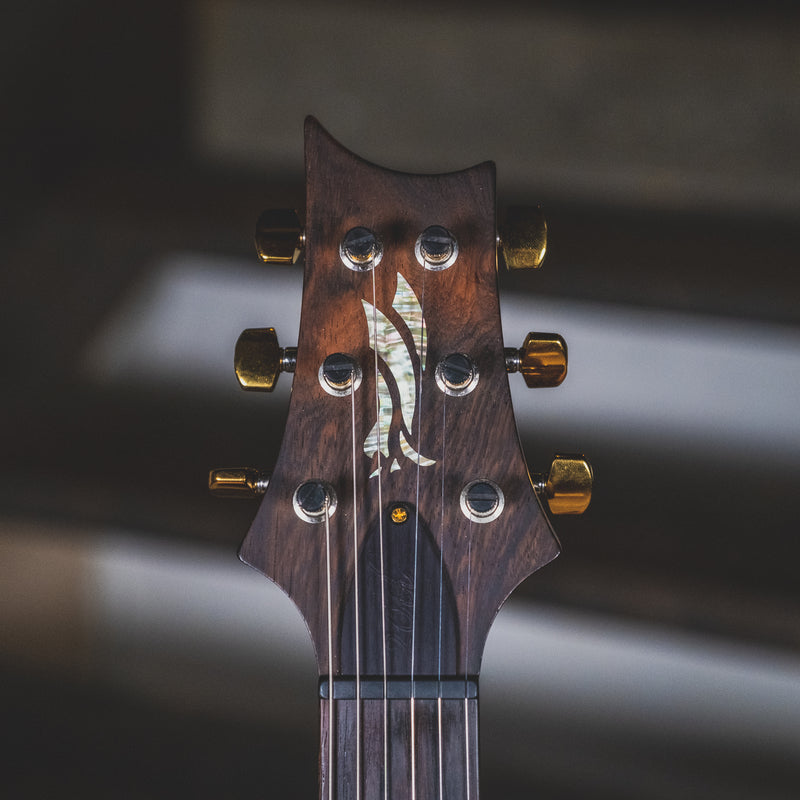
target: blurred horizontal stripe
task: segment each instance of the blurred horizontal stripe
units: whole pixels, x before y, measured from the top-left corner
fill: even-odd
[[[528,391],[518,376],[510,376],[516,416],[523,436],[545,428],[577,441],[602,435],[622,445],[658,447],[716,458],[746,458],[751,463],[779,463],[800,467],[800,414],[796,413],[800,389],[800,328],[754,321],[741,321],[651,309],[506,294],[500,294],[506,346],[519,346],[529,329],[562,333],[569,346],[569,374],[564,384],[556,389]],[[233,373],[233,348],[240,331],[247,327],[275,326],[282,345],[296,344],[302,289],[302,269],[256,268],[243,260],[180,252],[162,261],[110,316],[84,354],[83,367],[89,377],[108,385],[134,383],[233,394],[239,392]],[[292,379],[285,375],[270,403],[285,405]]]

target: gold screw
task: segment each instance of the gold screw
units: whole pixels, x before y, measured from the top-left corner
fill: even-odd
[[[408,517],[408,512],[404,507],[400,506],[395,506],[391,511],[391,518],[394,523],[399,524],[405,523]]]

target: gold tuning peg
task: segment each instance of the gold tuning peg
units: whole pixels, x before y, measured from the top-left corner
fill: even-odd
[[[548,474],[532,476],[534,487],[546,500],[552,514],[582,514],[590,504],[592,492],[593,474],[591,466],[583,455],[555,455]]]
[[[511,206],[506,209],[505,222],[501,225],[498,240],[508,270],[535,268],[540,267],[546,255],[547,239],[547,224],[541,209],[537,207]]]
[[[269,481],[268,476],[257,469],[251,468],[224,468],[209,471],[209,491],[217,497],[246,498],[256,497],[265,494]]]
[[[257,222],[255,236],[255,243],[257,252],[262,261],[266,263],[293,264],[297,262],[301,251],[305,243],[304,233],[296,211],[289,209],[271,209],[263,211]]]
[[[296,363],[297,348],[280,348],[274,328],[245,329],[236,342],[234,358],[235,373],[242,388],[249,391],[262,391],[271,392],[275,388],[279,374],[283,372],[294,372]]]
[[[506,371],[510,373],[520,372],[529,388],[555,387],[562,383],[567,373],[567,345],[563,338],[557,334],[529,332],[521,348],[505,348]]]

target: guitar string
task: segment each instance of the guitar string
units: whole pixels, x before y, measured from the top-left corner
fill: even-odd
[[[419,506],[421,458],[418,454],[416,462],[415,514],[412,618],[411,658],[410,671],[411,695],[410,701],[411,723],[411,800],[416,800],[415,708],[416,696],[416,689],[414,681],[415,673],[416,627],[416,617],[418,582],[419,517]],[[420,351],[419,371],[419,385],[417,397],[417,432],[416,443],[418,453],[422,453],[422,403],[423,381],[422,353]],[[420,310],[423,326],[425,318],[425,293],[427,266],[427,262],[423,257],[423,265]],[[420,350],[423,345],[420,341]]]
[[[444,514],[446,437],[446,408],[447,394],[442,392],[442,417],[441,434],[442,438],[441,459],[440,539],[439,576],[439,612],[437,674],[438,679],[437,690],[439,782],[439,800],[443,800],[444,795],[443,786],[443,750],[442,727],[442,705],[441,686],[442,670],[441,666],[442,656],[443,606],[444,545],[445,539]]]
[[[389,779],[388,760],[388,683],[386,617],[385,582],[384,541],[382,487],[380,394],[378,388],[378,373],[377,306],[375,267],[372,271],[374,360],[376,409],[377,428],[378,486],[379,562],[381,605],[382,668],[383,676],[382,698],[383,704],[383,788],[384,800],[388,800],[388,783]],[[355,458],[354,460],[354,476],[355,474]]]
[[[442,699],[440,691],[437,700],[437,714],[438,756],[438,794],[439,800],[442,800],[444,796],[443,791],[442,739]]]
[[[469,716],[468,691],[469,637],[471,620],[470,616],[471,582],[471,551],[473,524],[470,516],[468,528],[467,569],[467,600],[465,633],[464,666],[465,679],[464,686],[464,695],[465,761],[466,783],[466,800],[470,800],[470,767]]]
[[[333,668],[332,631],[332,617],[331,600],[332,596],[331,585],[331,571],[329,499],[326,491],[325,498],[326,559],[327,605],[327,632],[328,654],[328,770],[327,779],[329,800],[333,800],[333,747],[334,713]]]
[[[361,689],[360,666],[360,639],[358,561],[358,552],[359,540],[358,533],[356,448],[355,407],[355,373],[351,377],[351,417],[353,481],[353,538],[354,560],[354,611],[355,633],[355,683],[356,705],[356,800],[360,800],[361,794]]]

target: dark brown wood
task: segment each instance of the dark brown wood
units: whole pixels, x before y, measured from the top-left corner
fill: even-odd
[[[304,288],[297,361],[289,416],[278,461],[262,504],[241,549],[241,558],[275,581],[296,603],[307,623],[315,648],[320,676],[478,676],[487,631],[504,600],[526,576],[558,555],[558,544],[534,492],[518,440],[506,375],[497,292],[494,164],[487,162],[454,174],[422,176],[392,172],[365,162],[336,143],[311,117],[306,122],[307,215]],[[389,751],[391,798],[411,797],[407,759],[414,755],[419,798],[436,796],[440,704],[448,773],[446,797],[465,797],[467,779],[477,798],[477,699],[433,699],[415,699],[415,743],[411,743],[410,699],[336,700],[334,765],[327,764],[327,700],[323,700],[322,785],[325,798],[329,768],[334,768],[337,800],[354,797],[354,747],[362,746],[361,798],[382,796],[383,746]],[[376,422],[377,380],[369,313],[373,306],[390,320],[409,355],[409,370],[400,377],[381,359],[379,371],[390,393],[393,410],[386,440],[388,459],[365,453],[365,441]],[[344,266],[338,250],[346,233],[354,227],[368,227],[380,237],[385,253],[374,270],[359,273]],[[453,265],[440,271],[425,270],[415,255],[416,238],[430,225],[444,226],[458,240],[459,254]],[[335,490],[337,505],[328,525],[308,522],[294,512],[293,495],[298,486],[309,480],[325,481]],[[502,489],[505,506],[496,521],[476,523],[461,510],[462,489],[474,480],[489,480]],[[468,355],[480,374],[474,390],[463,396],[448,396],[437,385],[434,371],[443,358],[456,352]],[[319,366],[332,353],[348,353],[360,367],[363,378],[355,393],[334,397],[320,385]],[[425,362],[406,318],[392,304],[403,279],[418,299],[428,330]],[[401,383],[414,382],[413,423],[401,412]],[[401,436],[431,463],[418,466],[401,447]],[[475,746],[475,762],[468,773],[456,754]],[[406,519],[392,520],[391,509],[401,506]]]
[[[393,800],[431,799],[440,797],[444,800],[478,800],[478,699],[460,700],[455,699],[387,700],[390,749],[385,760],[383,748],[384,700],[362,700],[361,737],[356,734],[356,700],[334,700],[334,766],[328,769],[328,747],[330,703],[321,699],[321,798],[328,798],[328,780],[334,783],[333,797],[339,800],[356,800],[357,770],[361,771],[361,799],[378,800],[384,797],[384,774],[388,773],[389,797]],[[360,764],[355,760],[360,741],[361,751]],[[412,702],[414,735],[412,740]],[[412,794],[412,782],[417,790]]]
[[[384,467],[382,494],[384,509],[397,501],[414,505],[443,555],[445,571],[454,589],[462,647],[451,673],[478,674],[486,634],[503,601],[521,580],[557,555],[558,545],[534,493],[518,441],[505,369],[496,282],[494,165],[488,162],[456,174],[424,176],[395,173],[367,163],[340,146],[311,118],[306,127],[307,206],[304,296],[291,404],[280,454],[267,493],[240,552],[243,559],[279,584],[296,603],[308,625],[315,646],[320,674],[328,672],[325,526],[301,521],[291,507],[296,486],[312,478],[322,478],[335,488],[339,506],[330,521],[332,545],[333,642],[339,642],[344,609],[354,570],[353,517],[356,513],[360,547],[378,517],[377,480],[368,478],[376,463],[363,454],[362,445],[376,419],[374,361],[361,299],[373,302],[372,272],[358,273],[342,266],[338,247],[348,229],[361,225],[375,230],[383,239],[384,257],[375,271],[377,308],[389,314],[400,272],[423,303],[428,333],[427,367],[422,376],[421,435],[410,442],[437,464],[419,469],[392,447],[403,468],[391,473]],[[321,389],[317,370],[327,355],[336,352],[351,353],[363,368],[363,382],[355,394],[355,432],[351,423],[351,397],[333,397]],[[484,524],[471,523],[461,511],[459,500],[463,486],[478,477],[492,479],[505,494],[505,510],[496,521]],[[415,240],[426,227],[443,225],[455,235],[461,251],[453,266],[438,273],[421,268],[414,255]],[[469,353],[481,372],[477,388],[465,397],[448,397],[438,389],[432,374],[441,357],[454,352]],[[340,674],[341,653],[333,652],[333,673]],[[357,487],[353,490],[353,453],[355,449]]]
[[[387,631],[385,646],[387,675],[431,676],[457,674],[457,664],[461,646],[456,601],[449,575],[442,570],[440,592],[440,552],[432,535],[422,519],[417,520],[412,506],[405,505],[410,514],[403,524],[392,523],[389,512],[384,513],[384,559],[385,591],[381,598],[380,527],[374,524],[367,534],[359,556],[359,640],[360,662],[356,671],[355,656],[356,648],[355,635],[354,590],[351,582],[343,608],[340,646],[341,670],[344,675],[380,675],[383,671],[384,642],[383,629]]]

